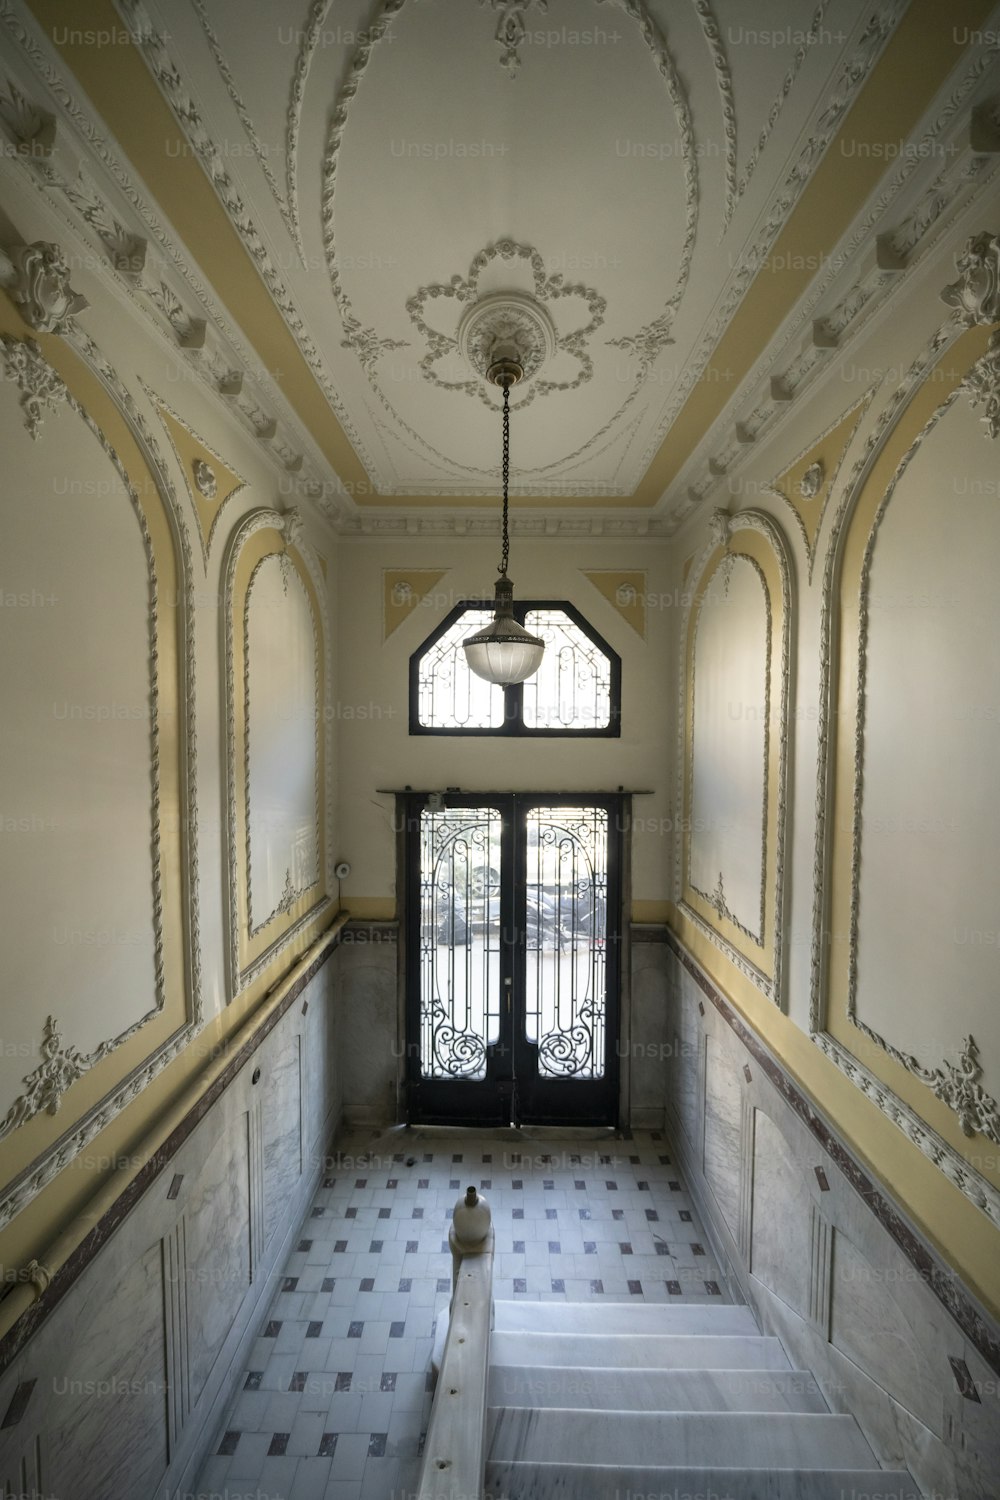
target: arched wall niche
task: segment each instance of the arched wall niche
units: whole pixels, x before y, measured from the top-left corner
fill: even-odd
[[[292,940],[313,936],[330,910],[327,782],[332,714],[327,693],[329,639],[322,582],[303,536],[299,515],[260,509],[245,515],[231,538],[226,559],[223,615],[224,625],[230,995],[234,997],[266,970]]]
[[[713,539],[692,568],[682,664],[682,767],[680,845],[680,911],[776,1004],[782,1005],[781,976],[785,831],[788,767],[792,609],[790,564],[785,538],[773,520],[762,512],[748,511],[732,516],[718,510],[713,518]]]
[[[995,1223],[1000,1225],[1000,1105],[1000,1033],[995,1002],[996,920],[988,902],[1000,876],[995,770],[1000,679],[990,616],[1000,531],[996,476],[997,450],[981,395],[997,365],[987,324],[960,333],[945,325],[914,364],[845,488],[825,568],[813,948],[812,1031],[823,1052]]]
[[[5,610],[4,694],[11,793],[9,834],[0,845],[4,887],[10,898],[8,977],[0,1118],[7,1166],[0,1194],[0,1228],[26,1209],[186,1046],[201,1022],[195,733],[193,620],[190,606],[191,556],[186,524],[156,446],[124,383],[93,341],[67,318],[53,332],[27,320],[11,296],[0,294],[0,412],[5,446],[5,592],[21,607]]]

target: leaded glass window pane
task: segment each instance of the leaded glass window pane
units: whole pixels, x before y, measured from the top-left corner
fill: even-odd
[[[611,665],[607,656],[563,610],[550,608],[528,610],[525,617],[525,628],[545,640],[546,649],[540,668],[523,686],[523,718],[526,728],[587,730],[608,727],[611,713]]]
[[[503,726],[505,703],[503,688],[489,683],[469,671],[462,642],[493,619],[493,610],[473,608],[465,611],[440,638],[424,651],[420,659],[418,684],[419,704],[419,721],[422,726],[443,729],[489,729]]]

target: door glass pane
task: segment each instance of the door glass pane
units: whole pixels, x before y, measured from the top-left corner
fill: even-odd
[[[499,809],[423,809],[420,818],[420,881],[421,903],[420,960],[420,1052],[422,1077],[434,1079],[482,1079],[486,1076],[487,1048],[499,1040],[500,849],[501,819]]]
[[[602,808],[531,808],[526,815],[526,960],[525,1035],[538,1046],[538,1076],[598,1079],[604,1076],[606,1045],[607,891],[608,812]]]

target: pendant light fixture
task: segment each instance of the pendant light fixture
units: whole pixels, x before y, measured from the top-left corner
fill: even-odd
[[[513,617],[513,585],[507,574],[509,550],[508,520],[509,450],[510,418],[509,389],[521,379],[524,370],[517,346],[511,342],[496,342],[485,377],[503,391],[502,485],[503,491],[501,562],[495,588],[495,614],[490,623],[462,643],[471,672],[497,686],[522,683],[539,669],[544,652],[544,641],[528,632]]]

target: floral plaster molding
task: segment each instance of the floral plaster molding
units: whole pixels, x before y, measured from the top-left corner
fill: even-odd
[[[0,1125],[0,1140],[42,1111],[54,1115],[59,1111],[65,1091],[114,1048],[113,1041],[103,1041],[92,1054],[82,1055],[74,1045],[64,1045],[58,1022],[50,1014],[44,1024],[41,1044],[38,1049],[41,1060],[38,1066],[22,1079],[26,1091],[14,1101]]]
[[[67,389],[61,378],[45,359],[37,342],[31,339],[20,340],[9,335],[1,335],[0,340],[0,351],[5,377],[16,384],[21,396],[20,404],[26,430],[34,442],[39,436],[46,412],[54,412],[69,400]]]
[[[959,278],[942,292],[942,301],[953,307],[955,322],[962,327],[1000,325],[1000,235],[983,232],[971,238],[956,259]],[[995,440],[1000,434],[1000,328],[991,337],[987,351],[968,373],[961,387],[974,408],[984,407],[983,423],[990,438]]]
[[[543,15],[548,9],[547,0],[480,0],[480,4],[491,4],[492,8],[499,12],[495,34],[495,38],[502,51],[500,62],[507,70],[510,77],[514,79],[521,63],[519,49],[523,42],[527,31],[526,14],[534,5]]]
[[[460,327],[476,310],[487,302],[479,294],[479,278],[497,261],[526,264],[532,277],[533,296],[543,311],[536,316],[529,297],[525,308],[518,307],[516,297],[509,297],[498,311],[510,336],[524,340],[526,364],[524,392],[514,404],[519,409],[552,392],[572,390],[592,379],[593,367],[586,346],[590,337],[602,323],[607,302],[594,289],[565,281],[561,273],[547,274],[540,254],[533,246],[502,240],[481,250],[472,260],[467,278],[454,277],[447,283],[422,287],[406,301],[406,310],[430,349],[419,364],[424,377],[445,390],[460,391],[493,409],[496,403],[484,378],[477,376],[458,382],[443,381],[434,370],[439,361],[458,352],[460,347],[477,366],[489,352],[477,345],[474,331],[467,348]],[[546,305],[569,298],[582,300],[587,310],[586,320],[571,331],[559,336],[554,327],[541,327],[541,318],[547,311]],[[544,362],[548,354],[544,333],[549,333],[553,354],[564,353],[577,360],[576,376],[569,380],[533,379],[535,368]],[[452,338],[427,321],[427,303],[434,302],[436,308],[451,299],[466,313],[453,319],[457,334]],[[481,336],[489,337],[485,326]]]

